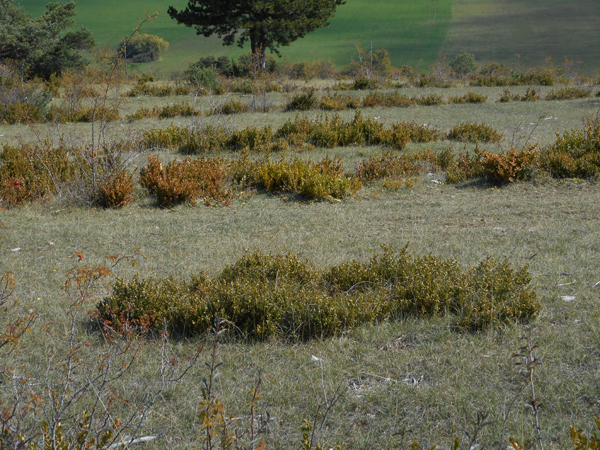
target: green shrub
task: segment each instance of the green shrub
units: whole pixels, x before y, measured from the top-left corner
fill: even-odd
[[[294,95],[294,97],[287,103],[286,108],[287,111],[292,111],[296,110],[301,111],[306,111],[314,108],[318,100],[315,97],[315,93],[313,89],[306,92]]]
[[[473,93],[474,92],[469,92],[461,96],[448,97],[448,103],[458,104],[471,103],[485,103],[488,97],[481,94]]]
[[[266,255],[259,251],[245,255],[212,280],[202,273],[188,281],[170,278],[163,280],[145,280],[135,277],[129,282],[120,279],[113,287],[112,294],[97,305],[98,317],[116,329],[136,327],[161,330],[166,325],[171,332],[184,335],[203,332],[217,319],[224,319],[249,339],[263,339],[273,337],[299,339],[320,338],[338,334],[366,323],[374,323],[408,316],[423,317],[451,315],[458,331],[477,331],[516,322],[528,322],[540,309],[527,267],[512,268],[508,263],[488,259],[473,267],[463,268],[453,259],[443,260],[434,256],[411,256],[404,247],[398,254],[391,248],[384,247],[383,253],[374,255],[368,263],[352,261],[324,270],[302,261],[295,255]]]
[[[556,142],[542,151],[540,157],[540,166],[554,177],[561,178],[573,177],[584,178],[597,177],[600,173],[600,123],[597,118],[587,118],[584,123],[583,129],[577,130],[565,131],[562,135],[557,134]]]
[[[445,104],[445,103],[441,95],[437,94],[429,94],[419,97],[413,97],[412,101],[417,105],[428,106],[433,106]]]
[[[360,77],[356,79],[355,79],[353,83],[352,88],[355,90],[360,90],[377,89],[379,86],[379,81],[375,79],[365,78],[367,77]]]
[[[75,176],[77,169],[75,164],[69,157],[69,150],[63,147],[55,148],[50,145],[21,145],[15,146],[3,145],[0,155],[0,204],[14,206],[29,201],[47,198],[57,193],[57,189],[64,183],[72,180]]]
[[[401,95],[397,92],[389,94],[375,93],[371,93],[367,95],[363,101],[363,107],[373,107],[377,106],[390,107],[407,107],[416,104],[416,102],[414,99],[410,99],[405,95]]]
[[[463,142],[498,142],[502,140],[502,135],[488,125],[472,123],[463,123],[455,126],[448,132],[448,139]]]
[[[209,67],[202,67],[195,64],[191,64],[184,74],[189,84],[194,87],[208,91],[214,90],[218,84],[217,73],[216,69]]]
[[[475,72],[478,66],[474,56],[475,55],[465,52],[456,56],[448,65],[459,75],[464,75]]]
[[[287,162],[283,157],[279,162],[267,161],[262,163],[246,166],[249,171],[243,174],[238,173],[237,178],[245,177],[253,186],[272,192],[287,192],[314,200],[335,199],[342,199],[352,195],[362,187],[361,183],[354,178],[344,175],[341,160],[332,160],[326,159],[319,162],[304,161],[297,158],[292,162]]]
[[[143,34],[138,34],[129,39],[127,44],[120,47],[119,49],[126,59],[134,63],[143,63],[157,61],[160,59],[160,53],[168,49],[169,43],[156,35]]]
[[[319,108],[323,110],[330,111],[334,110],[336,111],[350,109],[358,109],[360,105],[360,99],[355,97],[347,96],[343,96],[336,94],[332,95],[329,95],[321,98],[319,104]]]
[[[575,87],[566,87],[560,89],[556,91],[552,90],[548,93],[545,99],[548,100],[565,100],[576,99],[587,98],[591,96],[591,92],[587,89],[583,89]]]

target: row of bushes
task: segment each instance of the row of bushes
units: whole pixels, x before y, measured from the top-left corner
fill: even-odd
[[[237,151],[241,150],[258,151],[285,151],[291,148],[321,147],[328,148],[352,145],[382,145],[397,149],[403,149],[408,142],[431,142],[443,138],[444,134],[433,128],[412,123],[395,123],[388,127],[376,119],[363,117],[359,110],[351,121],[345,121],[337,115],[312,119],[302,116],[297,116],[274,131],[270,125],[260,128],[252,127],[229,131],[222,127],[209,126],[196,130],[173,126],[162,129],[152,129],[145,133],[144,140],[145,146],[174,149],[186,154],[198,154],[210,151],[228,150]]]
[[[169,278],[157,280],[135,277],[129,281],[119,279],[113,287],[112,293],[97,305],[98,316],[105,325],[118,329],[136,327],[160,331],[166,326],[171,333],[186,335],[203,333],[219,319],[224,319],[247,339],[277,338],[306,339],[336,335],[366,323],[396,320],[409,316],[420,317],[452,315],[456,328],[465,331],[476,331],[517,322],[526,322],[535,316],[540,307],[527,267],[513,267],[506,262],[487,259],[472,267],[463,267],[452,259],[444,260],[434,256],[413,256],[405,248],[398,252],[385,246],[382,253],[374,255],[369,262],[346,262],[328,269],[321,269],[292,255],[248,253],[213,279],[202,273],[186,279]]]
[[[388,180],[390,187],[413,184],[412,179],[425,171],[445,171],[447,183],[455,183],[481,178],[500,184],[529,179],[540,171],[556,178],[572,177],[593,178],[600,174],[600,124],[598,120],[588,119],[581,130],[568,131],[558,136],[555,144],[541,149],[534,146],[498,153],[479,150],[455,155],[448,150],[435,153],[425,150],[408,154],[388,153],[367,158],[358,164],[354,171],[346,173],[340,160],[305,161],[296,158],[292,163],[283,157],[277,162],[267,159],[250,161],[246,156],[240,160],[210,159],[174,161],[164,167],[158,160],[151,158],[148,165],[141,170],[140,183],[148,192],[156,197],[159,205],[167,207],[183,202],[194,203],[198,198],[209,204],[228,204],[232,197],[232,185],[241,185],[281,193],[289,193],[308,199],[342,199],[352,195],[366,183],[381,179]],[[0,155],[0,204],[13,205],[75,191],[74,185],[88,202],[108,207],[122,206],[131,201],[135,178],[122,165],[124,144],[107,149],[69,148],[38,144],[4,147]],[[391,147],[402,148],[407,140],[423,142],[440,137],[436,130],[409,124],[396,124],[387,130],[374,120],[365,121],[358,114],[352,122],[337,122],[331,118],[321,122],[299,117],[287,123],[275,133],[269,128],[240,130],[232,135],[213,127],[202,133],[191,133],[188,129],[175,127],[150,133],[141,149],[148,148],[150,135],[155,143],[194,152],[221,149],[225,143],[236,149],[256,150],[281,148],[291,142],[300,147],[301,143],[313,142],[317,145],[347,145],[354,142],[385,143]],[[453,129],[453,138],[468,141],[496,141],[500,136],[492,129],[482,124],[462,124]],[[201,138],[203,147],[198,147]]]
[[[556,143],[539,150],[536,145],[530,146],[517,151],[513,149],[503,153],[494,154],[477,149],[472,153],[464,153],[459,155],[457,161],[448,169],[447,182],[462,182],[470,179],[485,178],[492,182],[503,183],[529,179],[537,172],[544,172],[555,178],[597,178],[600,174],[600,120],[596,119],[586,119],[583,129],[567,131],[561,135],[557,134]]]

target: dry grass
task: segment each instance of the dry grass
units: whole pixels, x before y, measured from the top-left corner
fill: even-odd
[[[247,251],[293,252],[324,267],[355,259],[365,262],[383,243],[401,247],[408,243],[411,253],[457,259],[462,264],[474,264],[489,256],[529,266],[543,306],[533,336],[543,363],[535,373],[541,425],[547,449],[567,449],[569,424],[590,429],[593,417],[600,415],[600,391],[597,381],[600,341],[600,310],[598,305],[600,254],[600,184],[577,180],[519,183],[500,189],[477,185],[450,186],[431,182],[434,176],[424,177],[412,188],[391,191],[375,183],[344,202],[303,203],[265,194],[242,193],[227,207],[179,206],[168,210],[158,209],[140,190],[131,204],[119,210],[98,210],[55,201],[2,211],[1,268],[16,273],[18,309],[33,308],[39,312],[38,324],[23,343],[34,352],[23,354],[23,363],[39,372],[48,342],[40,326],[51,322],[62,328],[68,306],[60,288],[67,270],[78,264],[77,251],[83,253],[85,263],[102,263],[106,255],[139,251],[145,256],[136,267],[118,266],[114,275],[128,279],[138,272],[145,277],[188,276],[203,270],[215,275]],[[249,396],[259,367],[270,379],[262,385],[258,413],[268,411],[272,418],[263,437],[271,448],[299,447],[303,419],[313,420],[326,391],[329,398],[340,384],[348,389],[328,417],[318,441],[329,447],[339,443],[345,448],[406,448],[411,440],[448,447],[452,438],[472,428],[476,411],[488,411],[493,424],[482,431],[481,442],[499,448],[504,414],[516,398],[506,424],[507,434],[522,442],[535,437],[529,410],[523,406],[529,395],[514,363],[524,329],[516,325],[479,334],[453,332],[448,318],[427,320],[410,319],[359,328],[335,338],[298,343],[273,340],[254,344],[227,337],[221,347],[222,374],[217,383],[217,393],[229,413],[247,417]],[[487,104],[429,107],[370,109],[362,113],[388,122],[413,121],[446,130],[456,124],[476,119],[502,132],[508,147],[515,136],[529,136],[544,145],[553,141],[555,132],[581,127],[580,117],[598,109],[598,100],[575,100],[567,102],[493,103],[503,89],[481,89],[489,98]],[[162,432],[159,440],[143,448],[189,448],[202,443],[197,411],[204,367],[199,365],[184,381],[164,393],[159,411],[150,417],[149,430]],[[298,156],[311,160],[340,156],[348,168],[364,158],[382,153],[378,148],[351,147],[305,152]],[[270,112],[232,115],[229,124],[236,127],[268,123],[277,128],[294,113]],[[157,367],[150,359],[123,384],[135,388],[141,379],[150,379]],[[2,142],[13,141],[19,132],[25,140],[32,139],[29,128],[1,126]],[[175,349],[181,356],[193,352],[197,339],[175,341]],[[81,335],[93,339],[90,355],[104,348],[94,333],[81,322]],[[461,150],[463,145],[442,142],[408,147]],[[66,125],[70,132],[88,133],[89,124]],[[132,127],[147,128],[155,121],[138,121]],[[128,127],[116,122],[113,133],[117,135]],[[323,373],[312,355],[323,359]],[[180,157],[163,153],[163,161]],[[457,90],[443,95],[459,95],[467,90]],[[346,121],[354,112],[341,113]],[[573,301],[563,301],[562,296],[576,297]],[[552,119],[537,121],[543,115]]]

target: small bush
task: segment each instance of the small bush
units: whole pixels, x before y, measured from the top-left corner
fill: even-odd
[[[577,130],[565,131],[562,135],[557,134],[556,142],[542,151],[540,157],[540,161],[541,167],[555,177],[560,178],[574,177],[583,178],[597,177],[600,173],[600,123],[597,117],[595,118],[587,118],[584,122],[583,129]]]
[[[501,184],[523,180],[530,176],[534,167],[536,167],[539,153],[534,145],[517,151],[511,149],[506,153],[494,154],[487,152],[481,153],[482,162],[485,175],[490,179]]]
[[[412,100],[415,104],[425,106],[433,106],[445,104],[445,103],[441,95],[437,94],[430,94],[419,97],[414,97]]]
[[[193,205],[200,196],[208,206],[215,201],[229,204],[230,193],[223,189],[225,178],[222,161],[218,159],[196,160],[173,161],[165,167],[155,158],[149,157],[149,164],[142,169],[140,175],[140,184],[157,198],[157,203],[163,207],[169,207],[179,203],[187,202]]]
[[[459,75],[464,75],[475,72],[478,66],[474,56],[475,55],[465,52],[456,56],[448,65]]]
[[[399,93],[395,92],[391,94],[372,93],[366,96],[363,102],[363,107],[373,107],[377,106],[390,107],[406,107],[414,105],[416,103],[414,99],[409,99],[407,96],[398,94]]]
[[[329,95],[321,98],[319,104],[319,108],[323,110],[330,111],[334,110],[336,111],[350,109],[357,109],[360,105],[360,99],[354,97],[335,94],[336,95]]]
[[[468,92],[462,96],[458,96],[448,97],[448,103],[456,104],[473,103],[485,103],[488,97],[481,94],[474,93],[472,92]]]
[[[132,88],[123,95],[127,97],[152,96],[163,97],[180,94],[181,91],[175,94],[174,87],[167,85],[151,85],[144,81],[143,80],[145,79],[141,78],[137,85]],[[186,87],[184,95],[186,95],[189,93],[189,89]]]
[[[296,110],[301,111],[306,111],[314,108],[317,102],[314,91],[312,89],[304,93],[297,94],[290,100],[286,106],[286,111],[292,111]]]
[[[548,100],[565,100],[576,99],[587,98],[591,96],[591,92],[587,89],[583,89],[575,87],[566,87],[556,91],[552,90],[548,93],[545,99]]]
[[[343,166],[340,160],[334,160],[326,159],[319,162],[305,161],[296,158],[293,162],[288,162],[283,158],[277,162],[269,161],[247,166],[251,170],[244,174],[238,174],[236,177],[245,176],[247,180],[251,180],[251,184],[259,188],[272,192],[287,192],[314,200],[335,199],[343,199],[353,194],[362,187],[359,181],[343,174]]]
[[[488,125],[472,123],[464,123],[455,126],[448,132],[448,139],[463,142],[498,142],[502,140],[502,135]]]
[[[352,88],[355,90],[368,90],[377,89],[379,86],[379,81],[375,79],[372,79],[364,77],[360,77],[356,79],[355,79],[353,83]]]
[[[0,203],[10,206],[15,206],[28,201],[48,198],[52,195],[57,193],[57,189],[64,183],[74,179],[76,172],[76,166],[69,157],[69,151],[65,148],[55,148],[49,145],[40,146],[34,145],[20,145],[14,146],[4,145],[0,154]]]
[[[248,105],[230,98],[229,100],[224,103],[219,105],[212,110],[210,114],[214,115],[223,114],[227,115],[240,113],[247,112],[251,110]]]
[[[119,208],[127,205],[132,201],[133,183],[133,175],[124,170],[114,176],[106,178],[101,184],[99,188],[99,195],[98,202],[102,207],[109,208]]]
[[[129,41],[126,46],[121,46],[119,49],[124,56],[133,63],[143,63],[157,61],[160,59],[160,53],[168,49],[169,43],[156,35],[143,34],[138,34],[129,39]]]
[[[194,87],[202,90],[211,91],[215,89],[218,84],[217,73],[216,69],[208,67],[203,67],[196,64],[191,64],[184,74],[189,84]]]

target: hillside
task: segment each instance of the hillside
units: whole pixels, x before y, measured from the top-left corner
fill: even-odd
[[[397,66],[408,64],[424,69],[436,61],[441,52],[450,57],[464,51],[474,53],[479,61],[493,60],[514,64],[518,54],[523,65],[538,65],[549,55],[559,64],[566,58],[583,61],[590,71],[600,66],[600,35],[596,30],[600,29],[600,3],[595,0],[527,0],[426,0],[414,1],[402,0],[391,2],[387,0],[348,0],[346,5],[339,7],[329,27],[318,30],[282,51],[284,58],[292,61],[316,59],[329,59],[341,66],[349,63],[355,52],[354,41],[367,48],[372,40],[374,48],[387,48],[392,54],[392,63]],[[121,2],[116,0],[84,0],[79,3],[77,21],[91,28],[99,44],[115,46],[122,37],[130,34],[147,9],[151,11],[161,10],[161,14],[153,23],[144,25],[144,32],[159,35],[171,44],[160,62],[144,65],[144,70],[162,74],[184,69],[188,63],[206,55],[235,57],[244,51],[236,47],[223,47],[217,38],[198,37],[193,29],[179,25],[165,14],[169,4],[181,9],[188,3],[184,0],[157,0]],[[21,4],[34,16],[43,14],[45,2],[38,0],[20,0]]]

